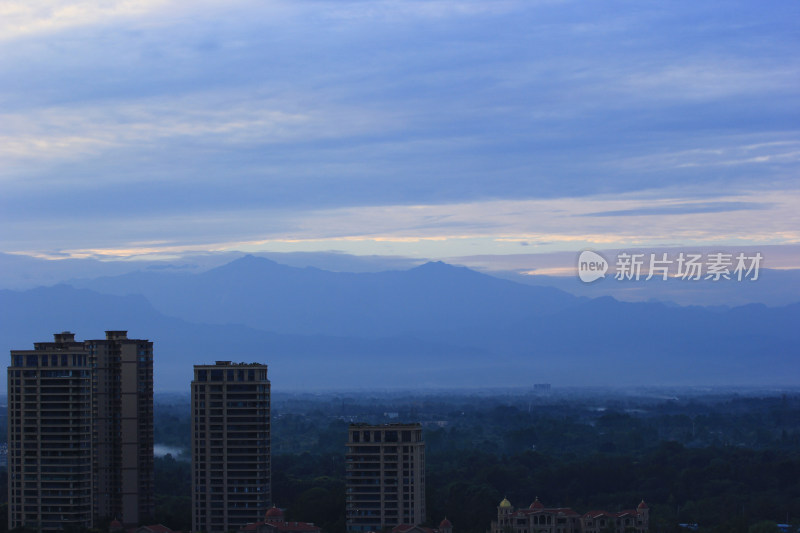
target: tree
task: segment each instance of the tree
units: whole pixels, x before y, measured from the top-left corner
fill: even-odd
[[[757,523],[750,526],[747,533],[780,533],[781,531],[778,527],[776,523],[771,521],[762,521]]]

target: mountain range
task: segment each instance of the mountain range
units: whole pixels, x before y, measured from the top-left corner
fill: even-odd
[[[72,330],[80,339],[101,337],[105,329],[126,329],[135,337],[155,341],[157,390],[187,390],[193,364],[219,360],[256,361],[269,363],[272,382],[283,389],[360,389],[525,386],[545,382],[557,385],[599,385],[629,387],[643,385],[760,385],[792,386],[800,384],[800,303],[779,307],[755,304],[727,309],[670,306],[659,303],[622,303],[610,297],[577,297],[554,288],[526,285],[438,262],[403,270],[369,273],[348,273],[285,266],[265,258],[246,256],[205,272],[142,271],[20,291],[0,290],[0,349],[25,349],[61,330]]]

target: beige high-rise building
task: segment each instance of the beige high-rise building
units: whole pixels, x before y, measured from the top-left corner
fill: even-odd
[[[384,530],[401,524],[418,525],[425,521],[425,449],[421,424],[396,424],[380,425],[352,424],[349,428],[346,461],[346,509],[347,531],[352,533]]]
[[[106,331],[106,339],[85,341],[92,370],[93,399],[92,406],[94,452],[93,457],[95,492],[95,516],[101,518],[116,518],[126,525],[138,525],[154,515],[153,434],[153,375],[152,342],[136,339],[127,339],[127,331]]]
[[[35,342],[33,350],[12,350],[8,372],[9,528],[27,526],[40,531],[57,531],[69,526],[91,527],[102,519],[118,519],[126,525],[137,525],[153,515],[153,405],[152,341],[128,338],[125,331],[107,331],[106,339],[78,342],[70,332],[55,334],[54,342]]]
[[[218,361],[213,365],[195,365],[191,388],[192,416],[192,506],[193,510],[192,530],[210,533],[226,532],[262,520],[271,505],[270,404],[270,383],[267,377],[267,365],[256,363],[233,363],[229,361]]]

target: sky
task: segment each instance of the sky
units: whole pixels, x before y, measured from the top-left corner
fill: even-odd
[[[800,52],[800,3],[720,2],[366,0],[217,1],[123,0],[88,1],[4,0],[0,12],[0,252],[48,258],[154,259],[209,252],[337,252],[415,257],[513,257],[523,254],[634,247],[782,247],[781,268],[800,267]]]

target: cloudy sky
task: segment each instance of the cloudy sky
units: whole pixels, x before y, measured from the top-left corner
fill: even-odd
[[[0,12],[0,252],[50,257],[154,257],[208,251],[321,251],[439,257],[569,251],[587,248],[792,245],[800,243],[800,43],[798,2],[677,2],[490,0],[227,0],[223,1],[117,0],[92,1],[4,0]]]

